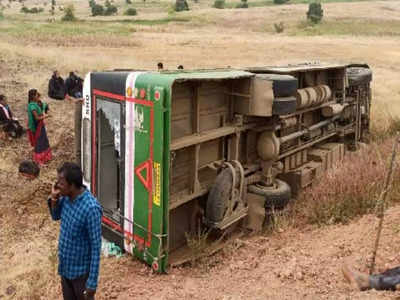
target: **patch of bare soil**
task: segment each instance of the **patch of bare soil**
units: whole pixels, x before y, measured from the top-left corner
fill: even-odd
[[[56,252],[56,244],[58,232],[58,224],[50,222],[45,201],[56,174],[55,170],[62,161],[72,159],[73,153],[72,119],[73,113],[73,104],[48,100],[44,96],[45,101],[49,103],[52,117],[46,124],[50,141],[55,159],[41,168],[40,177],[34,180],[29,180],[18,174],[18,164],[25,159],[31,159],[32,151],[26,135],[17,140],[0,140],[0,269],[0,296],[21,299],[48,299],[46,289],[56,286],[55,266],[57,261]],[[44,83],[33,86],[26,78],[43,78],[46,82],[46,75],[52,72],[39,64],[22,59],[10,59],[0,54],[0,92],[6,94],[9,103],[16,116],[26,128],[26,118],[27,94],[29,88],[38,88],[41,93],[45,94]]]
[[[377,219],[370,215],[348,225],[339,225],[316,229],[311,228],[291,229],[277,234],[232,240],[229,246],[217,255],[203,260],[194,268],[188,267],[172,269],[168,275],[161,276],[152,274],[150,270],[141,263],[130,258],[117,259],[113,258],[103,260],[99,299],[397,299],[398,294],[394,292],[369,291],[363,292],[353,291],[343,278],[341,271],[342,264],[346,261],[361,271],[367,271],[367,261],[371,256],[371,251],[375,236],[375,226]],[[399,228],[400,206],[388,210],[377,260],[377,272],[398,265],[400,245]],[[120,276],[116,279],[115,268]]]

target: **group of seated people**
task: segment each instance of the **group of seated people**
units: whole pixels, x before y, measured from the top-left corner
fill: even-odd
[[[82,98],[83,79],[78,76],[73,72],[69,72],[69,77],[65,80],[61,77],[58,71],[54,71],[54,72],[48,84],[48,96],[53,99],[59,100],[63,100],[70,97],[77,98]]]
[[[82,98],[83,80],[73,72],[69,72],[69,77],[64,81],[58,71],[54,71],[52,76],[48,84],[48,96],[53,99],[60,100],[75,98]],[[0,138],[20,138],[26,131],[20,123],[14,116],[5,96],[6,95],[0,94]],[[47,104],[43,103],[45,107],[44,107],[43,111],[47,114],[49,107]]]

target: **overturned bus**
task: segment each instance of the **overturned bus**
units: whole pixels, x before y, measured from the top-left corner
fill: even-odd
[[[84,102],[78,123],[81,123],[81,152],[80,156],[85,182],[104,208],[103,225],[104,236],[120,245],[126,251],[137,256],[159,272],[164,272],[186,246],[188,237],[205,228],[222,232],[239,223],[257,231],[262,225],[266,210],[282,208],[303,188],[309,185],[334,164],[342,158],[347,150],[357,148],[357,144],[368,137],[371,98],[370,83],[372,75],[368,65],[325,64],[314,63],[275,67],[261,67],[238,70],[232,69],[184,71],[113,71],[88,73],[84,82]]]

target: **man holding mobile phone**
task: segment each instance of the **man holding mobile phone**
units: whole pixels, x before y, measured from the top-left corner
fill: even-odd
[[[57,183],[52,187],[52,191],[48,201],[50,213],[53,220],[61,220],[58,251],[59,261],[58,272],[61,277],[61,281],[63,296],[64,300],[74,300],[93,299],[96,292],[99,272],[101,248],[101,226],[102,210],[100,205],[95,198],[86,188],[82,182],[82,172],[79,166],[74,163],[66,162],[57,170],[58,174]]]

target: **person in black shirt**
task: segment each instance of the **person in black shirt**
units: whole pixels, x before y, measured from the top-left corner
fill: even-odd
[[[53,75],[49,81],[48,88],[48,96],[51,98],[59,100],[63,100],[66,98],[67,92],[65,84],[63,78],[60,76],[58,71],[54,71]]]
[[[70,72],[69,75],[70,76],[66,79],[65,84],[67,92],[68,95],[75,98],[81,98],[82,96],[82,90],[83,80],[73,72]]]

